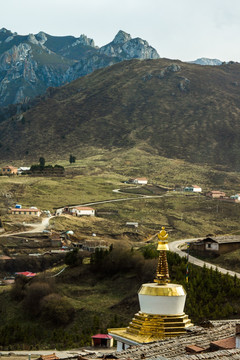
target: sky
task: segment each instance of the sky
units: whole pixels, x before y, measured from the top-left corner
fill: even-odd
[[[94,39],[96,45],[101,46],[111,42],[118,31],[123,30],[133,37],[139,37],[145,40],[158,51],[160,57],[189,61],[204,57],[226,61],[240,61],[240,0],[36,0],[1,0],[0,26],[22,35],[43,31],[51,35],[60,36],[72,35],[78,38],[82,33]]]

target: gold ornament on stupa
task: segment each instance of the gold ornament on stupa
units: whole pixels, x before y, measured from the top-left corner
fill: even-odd
[[[162,227],[162,228],[158,235],[158,240],[159,238],[157,249],[159,252],[159,256],[156,274],[154,281],[160,285],[166,284],[170,282],[169,272],[167,258],[167,253],[165,253],[169,250],[168,243],[168,239],[167,241],[168,236],[167,232],[166,232],[164,227]]]

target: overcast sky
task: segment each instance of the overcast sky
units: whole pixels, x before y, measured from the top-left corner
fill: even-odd
[[[223,61],[240,61],[240,0],[1,0],[0,26],[22,35],[43,31],[52,35],[62,36],[67,35],[73,35],[77,37],[83,34],[94,39],[96,45],[101,46],[111,41],[120,29],[128,33],[133,37],[141,37],[156,49],[161,57],[189,61],[202,57],[217,58]]]

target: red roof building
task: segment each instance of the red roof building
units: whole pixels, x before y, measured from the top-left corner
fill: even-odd
[[[113,340],[112,336],[111,336],[107,334],[97,334],[92,336],[92,346],[97,347],[112,347],[113,345]]]
[[[32,277],[36,276],[36,273],[31,273],[33,272],[24,271],[26,272],[17,272],[14,274],[19,275],[20,275],[28,277]]]

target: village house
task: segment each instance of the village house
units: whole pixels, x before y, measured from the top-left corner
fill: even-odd
[[[195,192],[199,193],[202,192],[202,188],[197,185],[194,185],[190,186],[186,187],[185,186],[184,191],[189,192]]]
[[[95,209],[94,209],[90,207],[82,207],[78,206],[80,207],[73,207],[68,209],[70,210],[68,210],[71,215],[76,216],[95,216]]]
[[[143,177],[141,178],[135,178],[129,179],[129,183],[131,183],[141,185],[146,185],[148,182],[147,178]]]
[[[35,216],[39,217],[41,215],[41,211],[35,207],[30,207],[32,208],[12,208],[10,209],[10,213],[13,215],[28,215]]]
[[[11,166],[6,166],[1,169],[1,173],[4,175],[16,175],[18,172],[18,168]]]
[[[230,252],[240,248],[240,236],[234,235],[230,236],[223,236],[207,237],[204,239],[193,242],[190,243],[190,250],[193,250],[206,256],[209,255],[218,255]]]
[[[206,196],[211,198],[214,199],[221,199],[226,197],[226,196],[225,192],[216,190],[213,190],[211,191],[207,193],[206,192]]]

